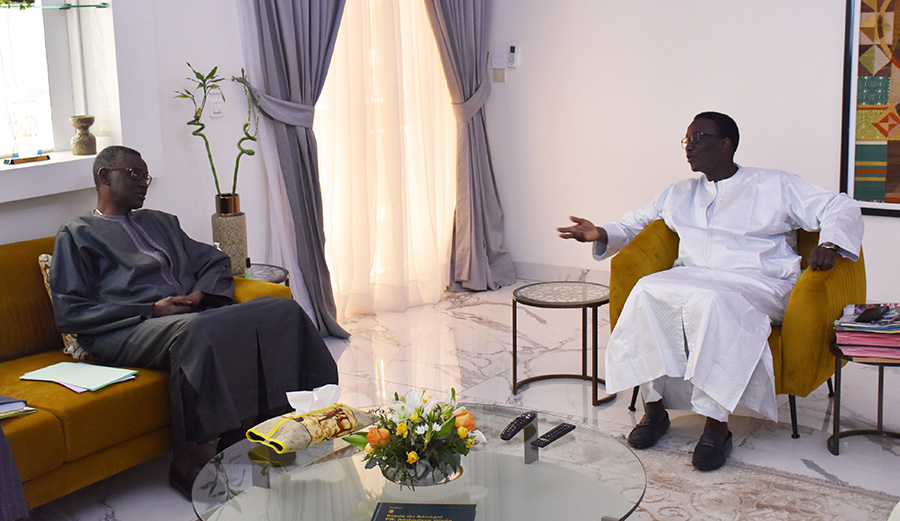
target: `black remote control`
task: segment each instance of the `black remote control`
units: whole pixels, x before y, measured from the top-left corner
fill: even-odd
[[[504,429],[501,433],[500,438],[505,441],[509,440],[522,429],[532,422],[536,418],[537,414],[533,410],[522,414],[511,421]]]
[[[574,425],[566,423],[561,423],[535,440],[531,442],[531,445],[540,448],[545,447],[569,432],[575,429]]]

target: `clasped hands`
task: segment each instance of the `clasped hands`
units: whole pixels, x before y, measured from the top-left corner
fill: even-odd
[[[152,317],[160,317],[178,314],[188,313],[196,310],[205,296],[203,292],[198,290],[187,295],[173,296],[167,297],[154,303],[152,310]]]
[[[601,227],[597,227],[590,221],[586,219],[574,216],[570,216],[570,220],[575,224],[571,226],[557,228],[560,237],[566,239],[574,239],[580,242],[588,242],[599,241],[604,243],[608,243],[608,236],[606,230]],[[810,269],[817,271],[826,271],[831,269],[835,266],[838,256],[837,252],[833,249],[817,246],[811,250],[808,261]]]

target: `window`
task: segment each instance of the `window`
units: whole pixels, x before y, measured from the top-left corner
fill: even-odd
[[[0,8],[0,139],[0,157],[27,156],[41,152],[69,150],[74,129],[68,121],[71,115],[90,114],[96,117],[91,132],[97,136],[109,136],[118,123],[111,115],[118,113],[112,106],[117,100],[114,47],[112,40],[112,16],[107,4],[85,4],[76,0],[69,3],[52,5],[36,0],[32,7],[21,9],[15,6]]]

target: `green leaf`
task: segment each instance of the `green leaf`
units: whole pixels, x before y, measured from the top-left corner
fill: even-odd
[[[455,424],[455,417],[454,417],[443,423],[441,427],[437,433],[437,436],[442,437],[448,435],[452,430]]]
[[[365,448],[368,443],[366,436],[362,434],[357,433],[357,434],[348,435],[343,437],[343,440],[361,450],[365,450]]]

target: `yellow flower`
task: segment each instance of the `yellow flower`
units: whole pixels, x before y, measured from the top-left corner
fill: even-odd
[[[469,447],[473,447],[476,443],[477,442],[473,439],[467,439],[466,442],[466,446]]]
[[[375,447],[370,443],[367,443],[365,450],[368,453],[366,454],[371,454],[375,451]]]
[[[416,412],[413,412],[409,417],[411,421],[415,422],[418,420],[419,416],[420,415]]]
[[[403,423],[399,423],[397,426],[396,434],[401,437],[406,438],[408,434],[408,429],[407,425],[404,421]]]
[[[407,461],[409,464],[413,464],[417,462],[420,458],[419,457],[415,451],[410,451],[412,452],[407,452]]]
[[[469,430],[465,427],[459,427],[457,431],[457,432],[460,438],[464,439],[468,436]]]

